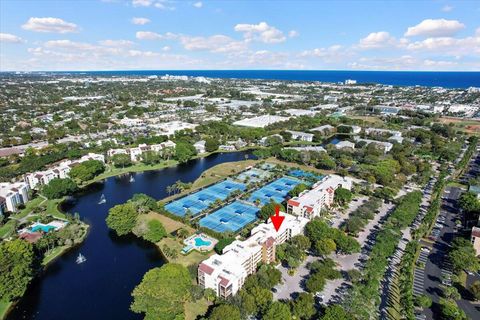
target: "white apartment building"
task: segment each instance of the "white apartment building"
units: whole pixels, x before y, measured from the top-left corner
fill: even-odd
[[[299,132],[297,131],[286,130],[286,132],[288,132],[292,135],[292,139],[302,141],[312,142],[313,140],[314,135],[310,133]]]
[[[390,137],[402,137],[402,133],[399,131],[386,129],[374,128],[367,128],[366,127],[365,132],[367,135],[390,135]]]
[[[286,217],[277,233],[274,228],[272,223],[264,223],[252,229],[251,236],[247,239],[243,241],[237,240],[227,246],[223,250],[223,255],[216,254],[203,261],[198,268],[198,280],[200,287],[213,289],[219,297],[226,298],[234,295],[240,290],[244,283],[247,276],[256,272],[257,267],[261,262],[268,263],[275,261],[275,250],[276,246],[288,240],[295,235],[302,234],[308,219],[297,217],[283,213],[279,214]]]
[[[345,127],[349,127],[353,130],[351,132],[354,134],[359,134],[361,131],[363,129],[359,126],[351,125],[342,125],[344,124],[340,125],[336,128]]]
[[[327,175],[321,179],[321,180],[314,184],[311,190],[306,190],[296,197],[289,199],[287,203],[287,213],[310,220],[320,215],[320,212],[325,209],[330,207],[333,203],[335,190],[340,187],[351,190],[352,186],[352,179],[347,177],[343,177],[336,175]]]
[[[29,200],[28,195],[29,187],[27,183],[21,182],[15,183],[0,183],[0,215],[3,215],[6,211],[12,212],[16,212],[18,204],[25,204]]]
[[[271,115],[264,115],[260,116],[251,118],[248,118],[234,122],[233,125],[258,128],[263,128],[269,125],[274,123],[287,121],[290,117],[286,117]]]
[[[329,125],[324,125],[308,130],[311,131],[317,131],[323,133],[321,134],[325,134],[336,131],[335,130],[335,128],[333,126]]]
[[[193,145],[197,152],[198,153],[205,153],[206,151],[205,145],[206,141],[205,140],[202,140],[198,141]]]
[[[480,228],[478,227],[473,227],[471,233],[471,242],[476,252],[477,257],[479,254],[480,256]]]
[[[129,155],[132,162],[136,162],[140,161],[143,153],[149,151],[160,152],[166,148],[175,148],[176,144],[170,140],[159,144],[149,145],[145,144],[141,144],[136,147],[124,149],[111,149],[107,151],[107,156],[110,158],[118,154],[125,154]]]
[[[335,148],[338,149],[350,148],[353,149],[355,148],[355,144],[349,141],[341,141],[335,144],[334,145]]]
[[[386,153],[388,152],[393,148],[393,144],[389,142],[380,141],[368,139],[362,139],[357,136],[353,138],[356,142],[360,142],[362,141],[366,142],[367,145],[373,143],[375,144],[383,150],[385,154]]]
[[[91,160],[96,160],[105,163],[105,157],[101,154],[89,153],[76,160],[65,160],[61,162],[56,166],[44,171],[39,171],[25,175],[24,180],[29,185],[30,189],[37,189],[39,186],[48,184],[52,180],[56,178],[62,179],[67,178],[72,167],[83,162]]]

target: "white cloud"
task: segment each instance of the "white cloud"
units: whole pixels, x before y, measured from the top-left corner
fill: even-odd
[[[406,37],[415,36],[440,37],[446,37],[451,36],[455,34],[466,26],[464,24],[456,20],[436,19],[426,19],[421,22],[415,26],[408,28],[405,34]]]
[[[134,44],[132,41],[128,40],[101,40],[103,41],[99,41],[99,44],[110,47],[130,47]]]
[[[0,42],[15,43],[21,43],[25,42],[23,39],[15,35],[6,33],[0,33]]]
[[[432,51],[440,55],[458,56],[471,55],[480,55],[480,34],[475,36],[463,38],[444,37],[430,38],[421,41],[417,41],[409,44],[407,47],[408,50],[417,51]]]
[[[135,7],[148,7],[152,5],[153,4],[153,0],[132,0],[132,5]]]
[[[358,47],[362,49],[375,49],[387,47],[392,46],[396,44],[396,42],[395,38],[391,36],[388,32],[384,31],[379,31],[381,32],[376,32],[370,33],[367,37],[363,38],[359,41]]]
[[[288,35],[290,38],[297,37],[299,36],[299,32],[295,30],[291,30]]]
[[[133,57],[155,57],[160,55],[160,53],[158,53],[151,51],[130,50],[129,50],[128,52],[128,56]]]
[[[315,58],[323,62],[328,64],[337,63],[345,61],[350,58],[354,55],[353,51],[340,45],[334,45],[324,48],[317,48],[310,50],[305,50],[299,54],[300,57],[309,58]]]
[[[162,49],[162,51],[167,52],[171,50],[171,47],[169,46],[164,46]]]
[[[237,24],[233,29],[238,32],[242,32],[246,41],[250,42],[253,40],[262,42],[267,43],[276,43],[285,42],[286,38],[282,31],[279,30],[272,26],[270,26],[265,22],[261,22],[258,24]]]
[[[443,6],[441,10],[444,12],[449,12],[453,10],[454,8],[455,7],[448,5],[444,5],[446,6]]]
[[[245,42],[241,41],[237,41],[227,36],[223,35],[214,35],[207,37],[194,37],[182,35],[180,37],[180,41],[186,50],[195,51],[208,51],[216,53],[222,53],[227,52],[240,51],[245,50],[247,46]]]
[[[192,5],[197,8],[202,8],[203,7],[203,3],[200,1],[196,2]]]
[[[171,5],[172,1],[166,0],[132,0],[132,5],[135,7],[150,7],[152,6],[159,9],[164,10],[173,10],[176,8],[175,7]]]
[[[168,40],[177,38],[177,35],[167,32],[169,33],[162,34],[164,35],[158,33],[147,31],[139,31],[137,32],[136,33],[136,38],[142,40]]]
[[[59,18],[48,17],[42,18],[35,17],[31,17],[22,27],[23,29],[36,32],[43,32],[62,33],[78,32],[79,30],[78,26],[73,23],[67,22]]]
[[[133,17],[135,18],[132,18],[131,22],[136,25],[144,25],[151,22],[151,20],[147,18],[137,17]]]

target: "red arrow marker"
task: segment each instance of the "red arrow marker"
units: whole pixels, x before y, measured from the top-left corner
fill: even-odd
[[[275,209],[275,215],[272,215],[270,218],[273,224],[276,231],[278,232],[285,218],[284,216],[280,216],[279,213],[279,206],[276,206]]]

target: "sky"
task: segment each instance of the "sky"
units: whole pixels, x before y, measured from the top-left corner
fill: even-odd
[[[0,0],[0,71],[122,70],[279,69],[334,70],[480,71],[480,1],[359,1],[270,1],[264,0],[236,1],[107,0],[72,0],[54,1],[32,0]]]

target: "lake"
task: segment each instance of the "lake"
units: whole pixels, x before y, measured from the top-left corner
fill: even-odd
[[[166,197],[166,187],[178,180],[185,182],[192,182],[200,176],[203,171],[220,163],[244,160],[246,155],[253,158],[250,152],[235,152],[214,154],[207,157],[189,161],[188,163],[165,169],[133,174],[135,181],[130,182],[130,176],[108,178],[104,182],[92,185],[81,194],[77,195],[72,203],[65,206],[65,210],[72,213],[78,212],[83,220],[90,224],[90,231],[84,242],[56,260],[38,277],[32,282],[25,295],[8,316],[7,319],[40,319],[44,320],[67,319],[71,320],[100,319],[143,319],[142,315],[135,314],[128,309],[132,299],[130,293],[149,269],[160,266],[165,262],[155,245],[132,236],[119,237],[109,230],[105,222],[109,208],[127,201],[136,193],[144,193],[158,199]],[[78,265],[74,261],[80,252],[88,259],[85,263]],[[97,203],[103,193],[107,202],[101,205]]]

